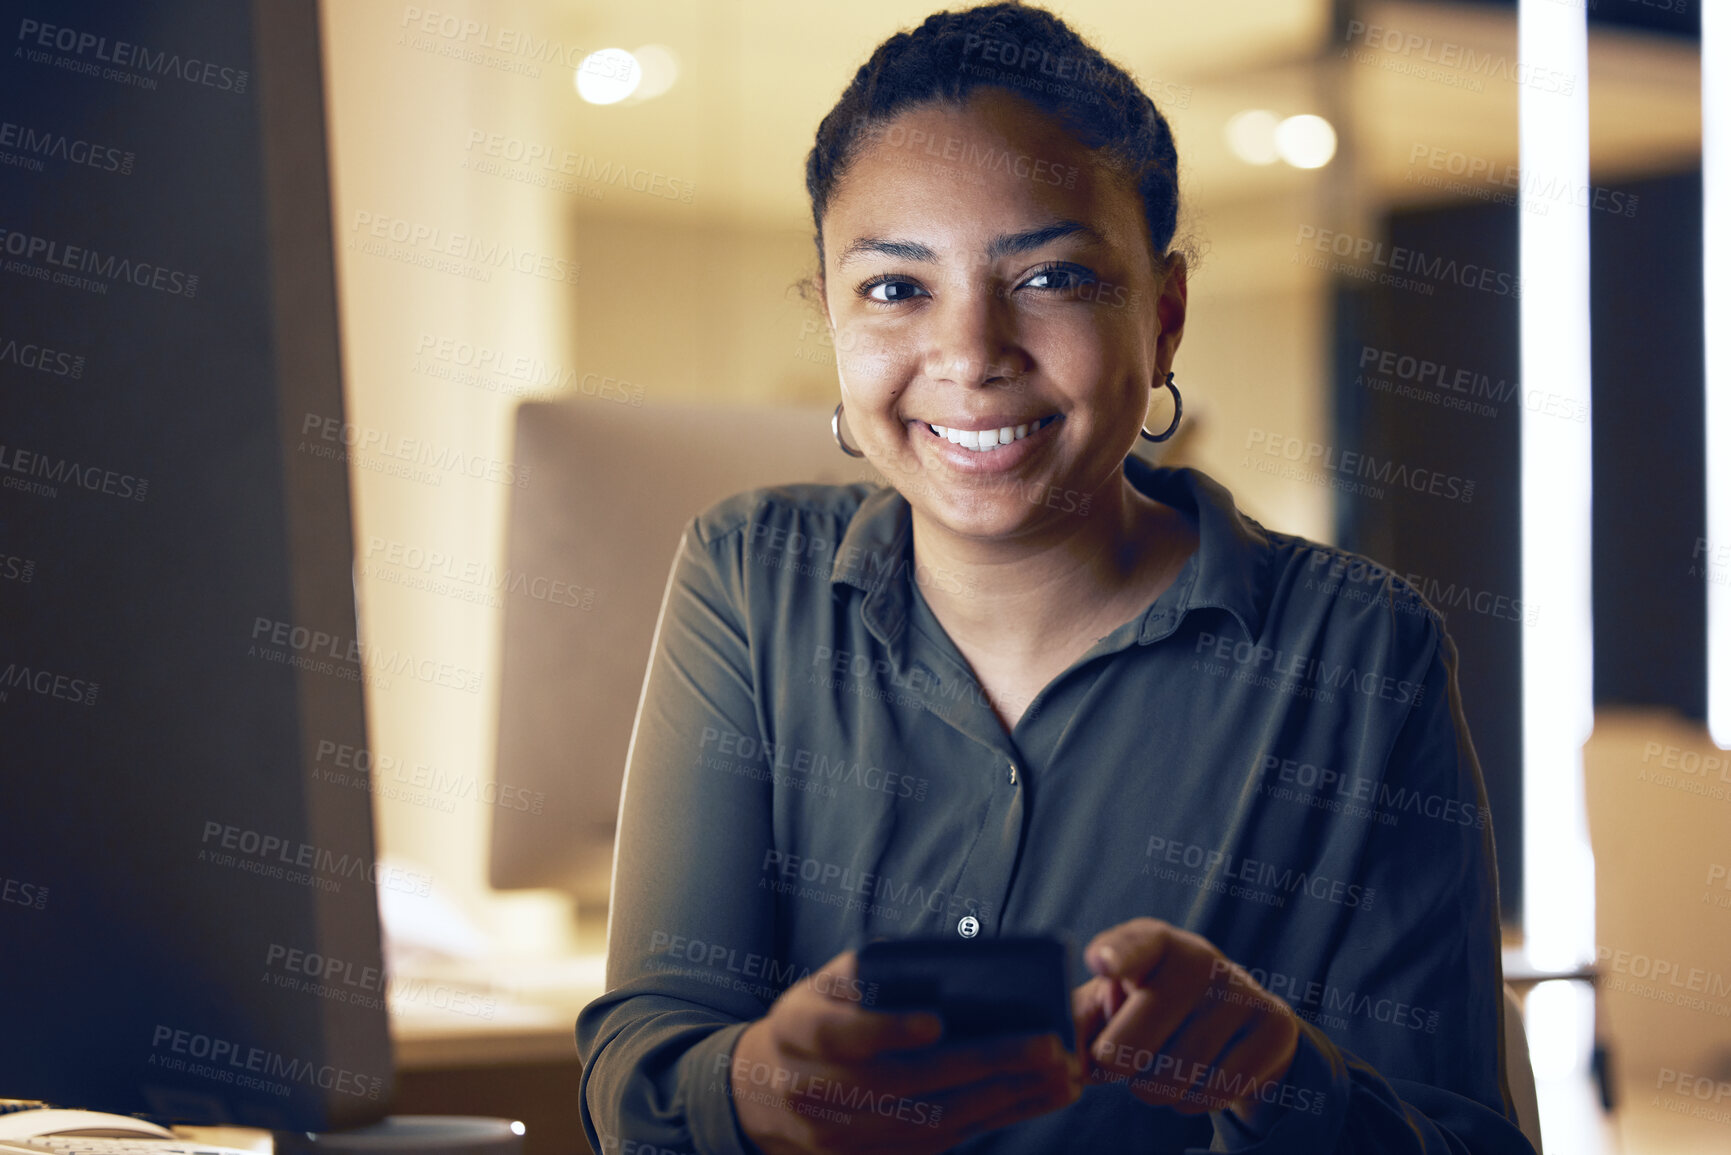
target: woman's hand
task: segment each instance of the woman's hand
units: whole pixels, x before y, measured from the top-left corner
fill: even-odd
[[[750,1024],[737,1040],[728,1077],[740,1129],[766,1155],[844,1151],[915,1155],[945,1151],[975,1135],[1064,1107],[1079,1097],[1082,1087],[1081,1062],[1063,1048],[1056,1035],[1023,1036],[980,1043],[940,1043],[940,1021],[932,1014],[879,1013],[862,1005],[854,954],[850,950],[780,995],[765,1017]]]
[[[1091,941],[1083,954],[1095,977],[1073,991],[1072,1001],[1085,1077],[1092,1081],[1125,1081],[1141,1100],[1188,1115],[1230,1109],[1255,1129],[1264,1129],[1279,1112],[1278,1084],[1291,1066],[1300,1033],[1293,1010],[1202,937],[1153,918],[1136,918],[1103,931]]]

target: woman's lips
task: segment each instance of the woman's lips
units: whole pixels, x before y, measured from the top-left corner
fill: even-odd
[[[983,421],[971,421],[966,425],[949,426],[935,422],[927,422],[934,433],[971,451],[988,452],[1001,445],[1008,445],[1032,434],[1057,417],[1054,413],[1037,417],[1027,418],[1007,415]]]
[[[1025,435],[991,449],[979,450],[966,448],[935,432],[931,425],[924,421],[913,421],[916,439],[928,442],[951,467],[960,472],[977,473],[997,473],[1015,469],[1054,438],[1054,429],[1062,423],[1062,415],[1053,415],[1040,420],[1044,422]]]

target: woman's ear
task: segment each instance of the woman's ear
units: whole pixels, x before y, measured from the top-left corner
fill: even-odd
[[[1160,329],[1157,341],[1156,357],[1162,377],[1170,367],[1182,337],[1187,311],[1187,263],[1183,254],[1175,252],[1168,255],[1159,297],[1156,304],[1156,313]]]
[[[834,320],[828,305],[824,275],[820,264],[811,272],[802,277],[791,285],[789,291],[790,296],[796,294],[801,299],[818,310],[823,317],[830,331],[834,331]]]

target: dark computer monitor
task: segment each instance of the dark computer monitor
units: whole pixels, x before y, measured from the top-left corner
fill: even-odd
[[[347,464],[303,449],[305,422],[343,420],[316,0],[0,3],[0,337],[0,998],[0,1095],[182,1121],[313,1131],[356,1126],[384,1116],[393,1089],[376,886],[425,891],[428,881],[377,867],[364,750],[363,680],[373,673],[357,632]]]

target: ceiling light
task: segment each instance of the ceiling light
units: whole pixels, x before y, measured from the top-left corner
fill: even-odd
[[[622,49],[608,48],[592,53],[585,57],[575,73],[575,86],[582,99],[593,104],[613,104],[625,99],[637,89],[643,78],[643,69],[632,54]]]
[[[1274,131],[1274,143],[1280,157],[1293,167],[1313,169],[1326,165],[1336,152],[1337,136],[1332,126],[1324,117],[1308,114],[1287,117]]]
[[[679,69],[677,58],[668,47],[658,44],[649,44],[640,47],[632,54],[642,69],[642,79],[633,96],[638,100],[648,100],[663,94],[671,88],[677,79]]]
[[[1259,166],[1273,164],[1279,157],[1275,136],[1279,120],[1272,112],[1261,109],[1242,111],[1231,118],[1226,125],[1227,140],[1234,154],[1247,163]]]

